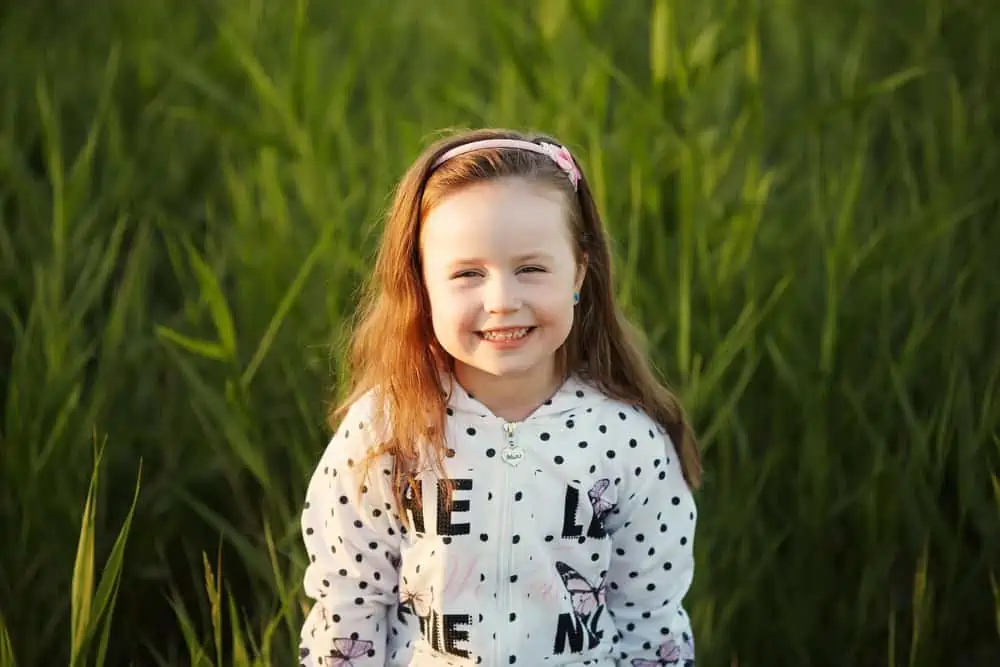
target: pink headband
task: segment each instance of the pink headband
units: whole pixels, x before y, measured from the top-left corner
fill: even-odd
[[[479,150],[495,148],[510,148],[526,150],[548,156],[567,174],[575,191],[581,178],[581,174],[571,154],[565,147],[549,143],[537,143],[515,139],[489,139],[464,144],[454,147],[439,157],[432,167],[436,168],[448,160],[467,153]]]

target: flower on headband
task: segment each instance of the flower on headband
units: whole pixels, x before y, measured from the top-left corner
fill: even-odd
[[[539,145],[548,156],[566,173],[575,189],[576,189],[581,178],[581,174],[571,154],[565,147],[547,143],[540,143]]]

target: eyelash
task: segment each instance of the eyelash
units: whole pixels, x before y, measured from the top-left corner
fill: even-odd
[[[480,274],[472,270],[460,272],[453,276],[454,279],[469,277],[476,277]],[[536,266],[528,266],[521,269],[523,271],[541,272],[545,272],[544,268]]]

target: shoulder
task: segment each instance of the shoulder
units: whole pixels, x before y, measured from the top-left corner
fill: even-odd
[[[591,402],[594,415],[607,424],[608,429],[617,433],[630,432],[641,432],[646,435],[647,439],[655,439],[666,435],[665,431],[646,411],[636,404],[602,394],[600,400]]]
[[[608,396],[594,406],[594,414],[600,425],[607,429],[607,433],[613,437],[619,448],[631,458],[647,459],[661,457],[666,453],[672,459],[676,458],[675,445],[666,430],[643,409],[638,405]]]
[[[343,411],[343,415],[331,436],[323,455],[324,460],[333,463],[352,465],[365,459],[387,440],[387,421],[385,417],[385,411],[379,408],[375,390],[369,390],[351,402]]]

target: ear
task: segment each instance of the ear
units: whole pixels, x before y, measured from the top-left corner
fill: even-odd
[[[577,266],[576,276],[574,282],[574,289],[578,292],[580,291],[588,268],[588,258],[586,254],[584,254]]]

